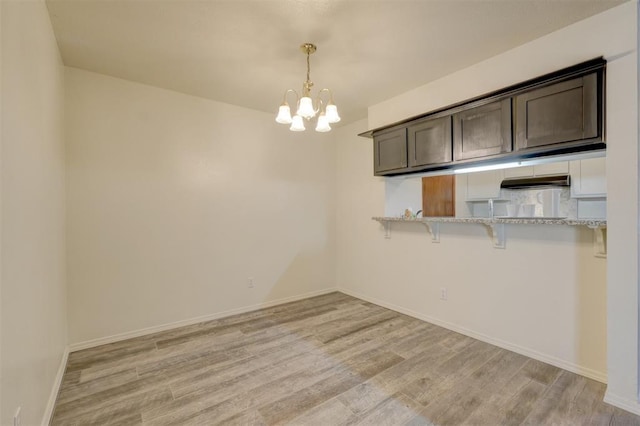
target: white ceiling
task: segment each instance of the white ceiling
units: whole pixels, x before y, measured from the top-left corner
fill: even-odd
[[[250,108],[275,113],[286,88],[300,89],[306,73],[305,57],[298,48],[304,41],[318,44],[318,50],[311,58],[311,79],[315,84],[314,95],[319,88],[331,87],[344,122],[365,117],[367,107],[612,7],[625,0],[362,0],[209,0],[205,1],[185,0],[48,0],[47,4],[63,60],[66,65]]]

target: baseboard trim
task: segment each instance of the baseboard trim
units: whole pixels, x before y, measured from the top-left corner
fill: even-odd
[[[193,318],[160,325],[109,336],[71,344],[69,348],[68,352],[74,352],[120,341],[186,326],[213,320],[275,306],[325,294],[338,291],[336,287],[303,294],[248,306]]]
[[[640,415],[640,403],[637,401],[630,400],[611,393],[607,390],[604,397],[604,402],[617,407],[634,414]]]
[[[583,367],[549,355],[499,339],[480,333],[474,331],[465,327],[416,312],[406,308],[389,303],[343,288],[338,288],[338,291],[366,301],[395,311],[448,329],[485,342],[555,366],[606,384],[607,378],[606,373]]]
[[[70,352],[68,346],[64,351],[54,382],[44,413],[41,424],[43,426],[48,426],[51,422],[57,397],[59,392],[66,367],[68,358]]]

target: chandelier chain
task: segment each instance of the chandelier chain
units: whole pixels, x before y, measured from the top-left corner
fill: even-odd
[[[307,82],[310,82],[310,54],[308,50],[307,53]]]

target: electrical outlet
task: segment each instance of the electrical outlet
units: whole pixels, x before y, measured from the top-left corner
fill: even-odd
[[[440,291],[440,299],[446,301],[448,298],[448,293],[447,288],[441,288]]]
[[[21,407],[17,407],[16,411],[13,418],[13,426],[21,426]]]
[[[249,277],[247,282],[248,288],[254,288],[254,279],[253,277]]]

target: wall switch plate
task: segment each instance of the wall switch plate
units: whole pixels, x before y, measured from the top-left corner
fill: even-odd
[[[13,426],[21,426],[21,407],[17,407],[16,411],[13,418]]]
[[[448,293],[447,288],[441,288],[440,291],[440,299],[446,301],[448,297]]]
[[[247,282],[248,288],[254,288],[254,279],[253,277],[249,277]]]

